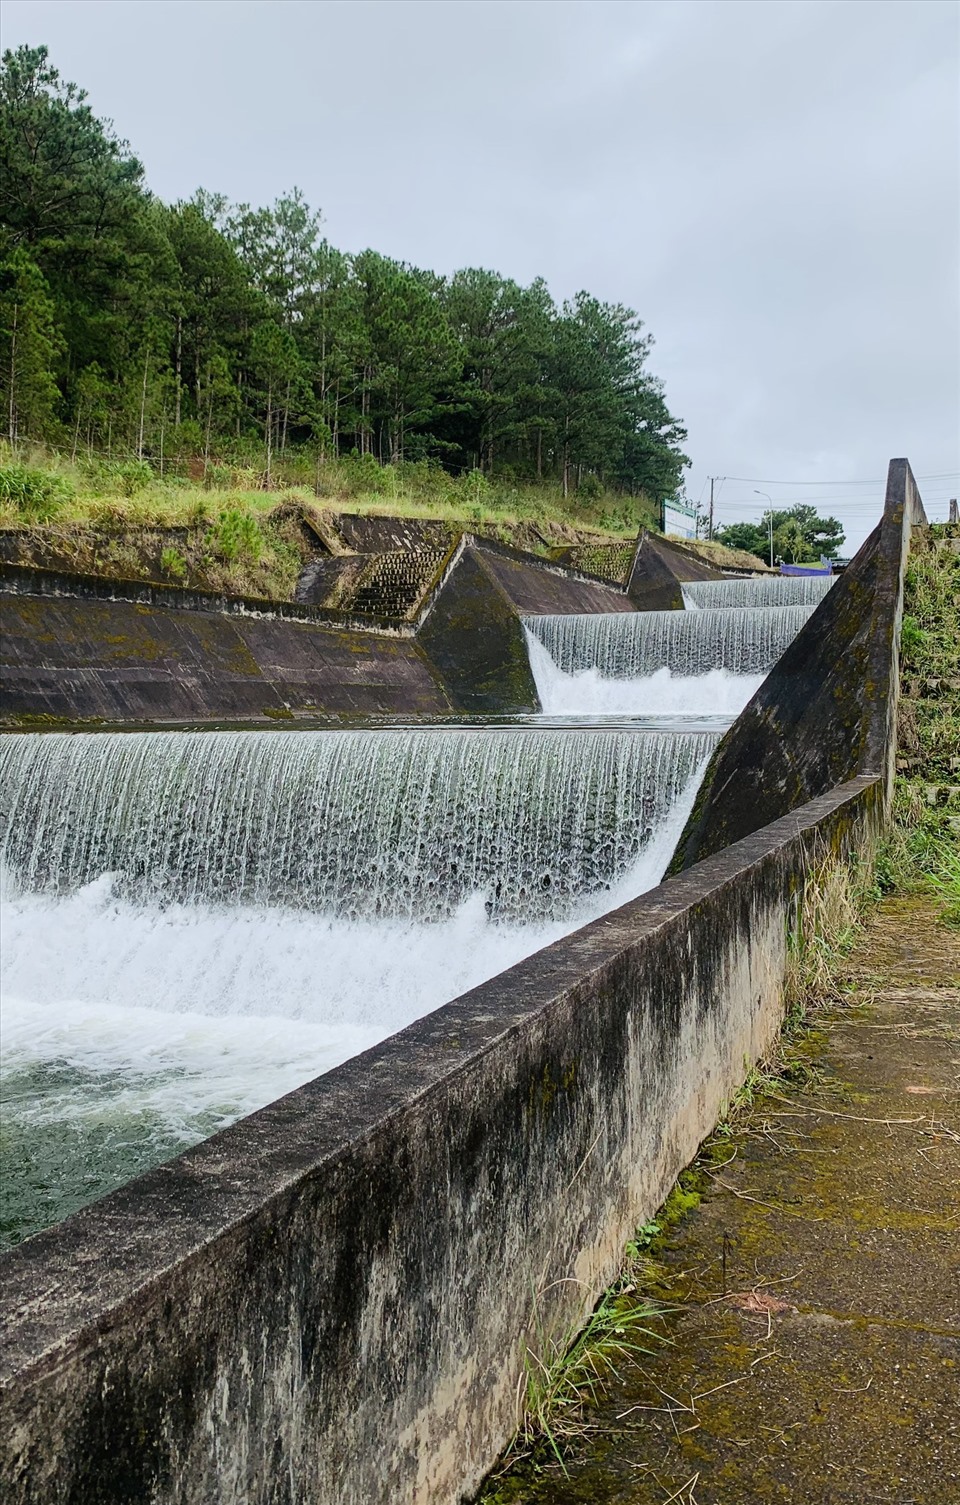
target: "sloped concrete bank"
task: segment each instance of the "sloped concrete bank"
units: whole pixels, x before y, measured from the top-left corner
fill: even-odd
[[[19,1505],[127,1505],[131,1502],[347,1505],[456,1502],[469,1497],[511,1432],[523,1337],[575,1323],[613,1276],[624,1240],[653,1211],[779,1023],[787,938],[804,873],[821,852],[860,853],[874,840],[882,810],[882,781],[866,777],[843,787],[566,939],[4,1256],[3,1268],[4,1500]]]
[[[360,614],[304,604],[210,595],[195,590],[0,563],[3,677],[0,713],[9,725],[28,725],[37,718],[81,722],[97,719],[118,723],[253,719],[285,713],[358,714],[434,714],[455,711],[512,713],[539,709],[519,616],[532,613],[634,611],[627,594],[608,582],[465,534],[423,576],[413,575],[417,596],[404,616]],[[406,604],[407,594],[392,582],[387,599]]]
[[[912,528],[927,524],[922,501],[907,459],[890,461],[882,519],[838,581],[784,653],[714,753],[674,859],[673,871],[689,866],[846,779],[865,772],[881,773],[889,800],[895,771],[897,707],[899,691],[899,640],[903,606],[903,588]]]

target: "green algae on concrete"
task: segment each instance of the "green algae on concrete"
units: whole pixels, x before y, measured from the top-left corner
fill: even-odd
[[[873,1500],[899,1505],[954,1505],[960,1498],[960,1107],[956,1090],[960,1020],[960,939],[943,926],[931,899],[886,899],[849,959],[844,1000],[817,1013],[798,1041],[797,1086],[774,1080],[727,1143],[716,1137],[671,1200],[699,1198],[671,1227],[668,1203],[651,1243],[648,1291],[679,1309],[663,1326],[672,1343],[654,1356],[618,1366],[601,1404],[586,1414],[582,1443],[567,1454],[564,1470],[544,1456],[493,1478],[480,1498],[487,1505],[572,1505],[576,1502],[661,1505],[670,1497],[684,1505],[838,1505]]]

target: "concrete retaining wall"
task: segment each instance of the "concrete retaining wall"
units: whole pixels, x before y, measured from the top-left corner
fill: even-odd
[[[804,876],[814,856],[862,851],[873,841],[882,807],[882,781],[861,778],[532,957],[367,1052],[19,1247],[4,1258],[4,1428],[0,1460],[6,1505],[359,1505],[450,1505],[468,1498],[512,1431],[523,1339],[535,1342],[535,1325],[561,1332],[583,1315],[615,1272],[624,1241],[657,1206],[779,1024],[787,936]]]
[[[2,715],[8,724],[22,725],[39,716],[78,723],[96,718],[118,723],[254,719],[288,711],[325,715],[535,711],[539,705],[519,617],[528,612],[633,611],[633,603],[615,586],[495,543],[463,535],[446,553],[327,558],[320,567],[338,576],[346,571],[345,600],[364,611],[213,595],[187,588],[117,580],[0,563],[3,665]],[[385,602],[396,615],[375,614]]]
[[[672,870],[686,868],[849,778],[866,772],[880,775],[889,799],[895,768],[897,702],[899,690],[899,638],[911,527],[926,523],[921,499],[906,459],[891,460],[882,520],[775,666],[714,753],[691,816],[674,856]]]

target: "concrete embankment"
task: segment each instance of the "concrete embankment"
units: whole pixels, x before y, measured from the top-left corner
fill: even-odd
[[[519,617],[532,613],[633,611],[626,593],[609,583],[500,545],[463,536],[424,578],[421,565],[382,578],[386,604],[406,599],[411,578],[418,594],[413,615],[393,617],[292,603],[214,596],[183,588],[100,578],[7,564],[0,565],[4,678],[1,713],[8,724],[30,725],[35,720],[134,722],[253,720],[278,715],[430,714],[457,711],[524,712],[539,708]]]

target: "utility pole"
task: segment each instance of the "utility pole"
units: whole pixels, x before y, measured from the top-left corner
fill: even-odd
[[[956,497],[949,500],[949,510],[948,521],[951,523],[958,523],[958,502]]]
[[[710,484],[710,496],[707,529],[707,538],[712,541],[714,534],[714,515],[715,493],[715,484],[719,483],[720,487],[726,478],[722,476],[708,476]]]
[[[772,499],[769,494],[763,492],[755,489],[755,493],[764,497],[768,503],[767,519],[769,528],[769,562],[772,570],[774,563],[773,520],[773,510]]]

